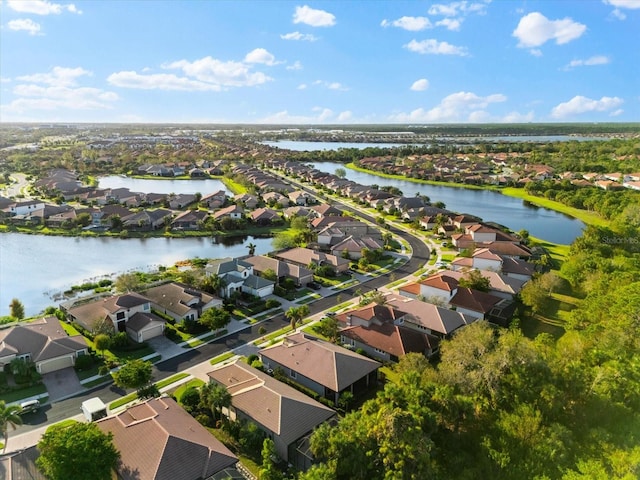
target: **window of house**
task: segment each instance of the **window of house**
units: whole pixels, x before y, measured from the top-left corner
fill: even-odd
[[[126,313],[124,312],[118,312],[116,316],[117,321],[118,320],[122,320],[125,319]]]
[[[290,369],[290,372],[289,373],[290,377],[295,379],[296,377],[296,372]]]

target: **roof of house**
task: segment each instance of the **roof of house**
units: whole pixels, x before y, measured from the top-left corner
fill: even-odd
[[[127,319],[126,328],[134,332],[139,332],[146,328],[146,327],[155,323],[165,323],[164,319],[152,313],[142,312],[137,312]]]
[[[386,303],[404,313],[403,319],[405,323],[409,322],[427,328],[432,331],[447,335],[458,329],[475,321],[475,319],[455,311],[426,302],[415,299],[398,296],[387,296]]]
[[[349,251],[360,251],[364,248],[371,250],[381,249],[382,245],[371,237],[359,237],[349,236],[344,239],[332,247],[332,251],[340,252],[345,249]]]
[[[252,274],[248,275],[243,284],[247,287],[257,290],[273,285],[276,282],[263,278],[256,275]]]
[[[279,214],[275,211],[271,209],[267,208],[258,208],[250,213],[250,216],[254,221],[260,219],[266,219],[270,220],[279,217]]]
[[[321,215],[326,216],[338,216],[342,215],[342,211],[339,209],[329,204],[323,204],[315,206],[311,208]]]
[[[230,272],[241,272],[245,270],[253,267],[252,264],[240,259],[227,257],[227,258],[213,260],[208,263],[205,269],[208,273],[213,274],[222,275],[226,274]]]
[[[173,312],[181,316],[198,307],[207,304],[216,298],[215,296],[178,282],[171,282],[159,286],[153,287],[143,292],[144,296],[154,303],[169,311]]]
[[[150,301],[141,295],[134,292],[131,292],[126,294],[109,297],[69,308],[68,312],[87,328],[92,328],[93,324],[121,310],[124,310],[148,303]]]
[[[502,272],[506,274],[511,273],[515,274],[519,274],[528,276],[532,276],[535,271],[535,265],[526,261],[506,256],[502,256]]]
[[[35,463],[40,454],[36,446],[32,446],[25,449],[6,454],[0,455],[0,478],[7,480],[48,480],[38,468]]]
[[[0,357],[29,353],[34,362],[44,361],[67,354],[71,354],[87,348],[86,340],[80,335],[68,336],[57,318],[51,316],[28,323],[19,325],[0,331]]]
[[[513,294],[517,294],[526,282],[512,277],[509,277],[502,273],[486,270],[478,270],[483,277],[488,279],[492,290]],[[442,275],[458,280],[466,276],[466,272],[452,271],[447,271],[442,273]]]
[[[312,271],[304,267],[292,264],[273,258],[261,255],[257,256],[249,257],[243,260],[253,265],[255,270],[259,272],[263,272],[267,270],[273,270],[278,277],[288,276],[294,278],[308,277],[309,275],[313,275]]]
[[[265,428],[275,433],[288,445],[313,430],[317,426],[335,415],[334,411],[295,389],[256,369],[241,361],[237,361],[209,372],[208,376],[217,383],[225,386],[231,395],[233,407],[243,412]]]
[[[351,385],[359,379],[380,367],[379,363],[339,346],[312,337],[306,336],[302,333],[298,333],[286,337],[281,344],[263,349],[259,352],[262,357],[270,359],[334,391],[338,392]]]
[[[418,282],[423,285],[445,291],[450,292],[454,290],[458,287],[458,281],[450,276],[449,276],[444,272],[430,276],[425,279]]]
[[[474,259],[476,258],[489,260],[493,260],[501,262],[502,258],[498,254],[493,252],[487,248],[479,248],[474,251],[472,255]]]
[[[237,214],[243,214],[244,210],[240,207],[236,205],[232,205],[225,208],[223,208],[217,211],[213,214],[213,217],[217,219],[226,215]]]
[[[454,297],[450,300],[450,304],[459,307],[485,314],[489,312],[495,305],[499,303],[502,299],[491,294],[468,288],[460,287]]]
[[[362,307],[342,313],[336,316],[336,319],[341,322],[348,324],[350,323],[350,317],[355,317],[368,322],[376,321],[381,322],[392,322],[399,318],[398,312],[388,305],[380,305],[376,303],[371,303]]]
[[[113,433],[113,441],[121,456],[121,464],[118,469],[119,477],[125,480],[196,480],[209,477],[217,472],[237,463],[238,458],[170,397],[161,397],[152,399],[129,408],[120,414],[97,421],[96,425],[103,431]]]
[[[334,266],[339,266],[350,263],[350,261],[341,257],[301,247],[297,247],[292,249],[278,253],[276,257],[286,261],[290,261],[305,265],[309,265],[311,263],[325,263]]]
[[[385,323],[383,324],[373,324],[366,326],[356,326],[348,327],[340,331],[340,334],[376,349],[383,351],[393,356],[399,357],[412,352],[419,353],[423,353],[437,348],[438,342],[437,338],[413,329],[391,323]]]

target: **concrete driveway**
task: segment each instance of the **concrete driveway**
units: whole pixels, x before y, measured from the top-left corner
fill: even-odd
[[[50,403],[56,401],[66,398],[84,390],[73,367],[63,369],[42,375],[42,380],[47,389]]]

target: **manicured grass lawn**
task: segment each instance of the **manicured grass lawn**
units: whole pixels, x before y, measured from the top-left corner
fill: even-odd
[[[112,410],[116,409],[128,403],[133,401],[138,398],[137,395],[137,391],[122,397],[119,399],[114,401],[109,404],[109,409]]]
[[[513,197],[520,198],[536,205],[540,206],[563,213],[578,219],[587,224],[592,225],[605,227],[609,225],[609,221],[603,218],[597,213],[583,210],[568,206],[558,202],[544,198],[527,194],[524,188],[506,187],[500,190],[502,194]]]
[[[220,355],[210,360],[211,365],[217,365],[215,364],[221,363],[235,356],[235,353],[231,352],[227,352],[225,353]]]
[[[544,317],[539,316],[531,317],[527,315],[527,316],[520,320],[520,327],[524,335],[529,338],[534,339],[539,333],[547,333],[551,335],[556,339],[560,338],[564,333],[564,329],[559,324]]]
[[[156,385],[159,389],[161,389],[176,382],[185,378],[189,377],[189,374],[182,372],[184,373],[179,373],[161,381],[157,382]]]
[[[36,395],[48,393],[44,384],[39,384],[34,386],[33,386],[22,389],[9,392],[0,395],[0,400],[4,400],[6,403],[10,403],[19,401],[25,398],[31,397]]]
[[[241,184],[236,182],[232,179],[227,177],[220,178],[225,185],[226,186],[235,194],[243,194],[248,192],[247,188]]]
[[[60,422],[50,425],[47,429],[47,431],[51,429],[65,428],[70,426],[76,423],[79,423],[75,420],[71,419],[67,419]]]
[[[321,277],[314,275],[314,281],[326,287],[331,287],[347,281],[351,279],[351,275],[343,275],[345,274],[332,278]]]
[[[92,381],[83,384],[83,387],[90,389],[96,386],[104,384],[112,381],[112,378],[110,374],[108,374]]]
[[[182,396],[186,390],[192,387],[199,388],[206,383],[199,379],[195,378],[181,385],[175,389],[171,394],[176,398],[179,403],[182,397]]]
[[[456,257],[458,255],[454,254],[442,254],[441,257],[442,261],[449,262],[453,261]]]

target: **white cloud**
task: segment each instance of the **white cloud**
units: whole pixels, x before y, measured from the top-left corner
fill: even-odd
[[[29,82],[42,83],[57,87],[77,86],[77,78],[84,76],[91,76],[92,73],[80,67],[71,68],[55,66],[51,72],[28,75],[17,77],[17,80]]]
[[[490,105],[490,104],[504,102],[508,99],[504,94],[494,94],[483,97],[477,95],[471,92],[457,92],[446,97],[436,106],[428,111],[422,108],[416,109],[408,113],[402,113],[391,116],[391,120],[401,122],[444,122],[467,121],[480,121],[480,118],[486,117],[486,112],[482,111]]]
[[[540,49],[531,49],[530,52],[531,55],[536,57],[540,57],[544,55]]]
[[[179,77],[173,74],[139,74],[134,71],[122,71],[111,74],[107,79],[109,83],[117,87],[150,90],[185,91],[219,91],[223,89],[220,85],[189,79],[185,77]]]
[[[611,15],[620,20],[624,20],[627,18],[625,13],[624,13],[620,10],[617,8],[611,12]]]
[[[625,111],[622,109],[617,109],[608,115],[612,117],[621,115]]]
[[[2,106],[3,112],[13,114],[22,114],[37,111],[109,109],[119,97],[116,93],[96,88],[81,86],[77,86],[77,79],[82,76],[91,75],[91,73],[79,67],[73,68],[56,67],[50,72],[17,77],[17,80],[30,83],[21,83],[14,86],[11,93],[18,97],[8,104]]]
[[[248,53],[245,57],[244,62],[249,63],[264,64],[270,66],[276,65],[277,63],[274,56],[264,48],[257,48],[252,51]]]
[[[312,115],[296,115],[290,114],[287,110],[281,111],[258,120],[258,123],[269,124],[308,124],[331,123],[335,123],[335,117],[333,113],[330,109],[319,107],[315,107],[311,110],[315,113]]]
[[[349,88],[343,85],[339,82],[331,82],[320,80],[315,80],[312,85],[316,85],[321,86],[328,89],[333,90],[347,91],[348,89]]]
[[[604,65],[610,63],[610,59],[607,56],[599,55],[597,56],[593,56],[587,59],[583,60],[579,59],[573,60],[563,68],[566,70],[581,66],[589,66]]]
[[[60,4],[52,3],[46,0],[8,0],[7,4],[12,10],[23,13],[27,13],[41,15],[60,14],[65,10],[71,13],[81,14],[82,12],[76,8],[75,4],[68,4],[64,5]]]
[[[603,3],[619,8],[636,9],[640,9],[640,0],[603,0]]]
[[[40,33],[41,28],[40,24],[37,23],[30,19],[18,19],[9,21],[7,25],[10,30],[19,31],[25,31],[32,35],[36,35]]]
[[[467,56],[467,51],[465,47],[455,46],[450,44],[445,41],[440,42],[434,39],[430,39],[419,41],[413,40],[403,46],[411,51],[422,54],[431,54],[454,55]]]
[[[533,121],[535,117],[534,112],[530,111],[525,114],[521,114],[518,112],[514,111],[509,113],[503,117],[499,119],[499,122],[504,123],[528,123]]]
[[[292,64],[287,66],[286,69],[289,70],[302,70],[303,68],[303,67],[300,61],[296,61]]]
[[[351,111],[343,111],[338,115],[337,120],[340,122],[347,122],[352,119],[353,114],[352,113]]]
[[[586,25],[574,21],[569,17],[559,20],[550,20],[538,12],[532,12],[521,18],[518,25],[511,35],[519,39],[518,46],[523,48],[538,47],[550,40],[554,40],[559,45],[567,43],[580,37],[586,30]]]
[[[436,26],[443,26],[449,30],[452,31],[459,31],[461,26],[462,20],[463,19],[457,19],[445,18],[441,20],[436,22]]]
[[[166,69],[178,69],[183,71],[186,75],[200,81],[225,87],[243,87],[261,85],[273,79],[261,72],[255,72],[251,70],[251,66],[241,62],[233,61],[222,61],[208,56],[191,62],[186,60],[180,60],[161,66]]]
[[[318,116],[317,115],[317,120],[320,122],[324,122],[333,117],[333,112],[331,109],[319,107],[315,107],[311,110],[315,112],[320,112]]]
[[[429,82],[428,80],[423,78],[415,81],[410,88],[413,91],[422,91],[427,90],[429,86]]]
[[[405,16],[393,21],[386,20],[386,19],[381,22],[381,26],[385,27],[392,26],[404,29],[410,31],[419,31],[431,28],[433,27],[430,20],[426,17],[419,17]]]
[[[552,109],[551,114],[552,118],[563,118],[589,112],[603,112],[615,109],[625,102],[619,97],[609,97],[603,96],[599,101],[582,96],[576,96],[567,102],[561,103]]]
[[[457,1],[446,4],[435,4],[430,7],[427,14],[434,15],[438,15],[450,17],[473,13],[483,14],[486,13],[487,4],[492,0],[485,0],[485,3],[470,3],[466,1]]]
[[[11,81],[11,79],[7,77],[0,77],[0,83],[10,83]]]
[[[318,40],[318,37],[311,34],[303,34],[297,31],[289,33],[280,35],[280,38],[284,40],[307,41],[313,42]]]
[[[296,88],[299,90],[304,90],[308,88],[307,84],[303,83],[301,84]]]
[[[327,27],[335,25],[335,16],[332,14],[323,10],[314,9],[306,5],[302,6],[297,6],[293,18],[293,23],[297,24],[300,23],[315,27]]]

